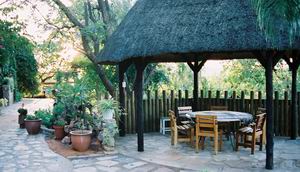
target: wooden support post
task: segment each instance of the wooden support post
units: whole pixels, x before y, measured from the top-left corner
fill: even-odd
[[[298,122],[297,103],[297,71],[299,67],[300,63],[300,58],[299,54],[295,54],[298,52],[291,52],[291,54],[286,55],[284,58],[287,63],[289,66],[289,68],[292,73],[292,84],[291,97],[292,95],[291,102],[292,102],[291,109],[291,130],[290,128],[291,134],[291,139],[294,140],[297,138],[298,134]]]
[[[266,57],[265,71],[266,81],[266,109],[267,113],[266,128],[267,129],[266,134],[267,141],[266,148],[266,169],[273,169],[273,149],[274,145],[273,136],[274,131],[273,120],[273,58],[271,57]]]
[[[298,121],[297,104],[297,69],[299,68],[293,68],[292,71],[292,97],[291,118],[291,138],[292,140],[296,140],[298,132]]]
[[[124,76],[126,71],[129,66],[129,63],[121,62],[119,65],[119,100],[120,104],[121,112],[119,123],[120,132],[119,133],[120,136],[123,137],[125,136],[126,130],[125,132],[126,127],[126,123],[125,112],[126,112],[125,107],[125,89],[126,85],[123,85],[124,80]]]
[[[146,66],[146,64],[142,61],[136,61],[135,64],[136,71],[135,86],[134,86],[136,111],[137,135],[137,139],[138,149],[139,152],[143,152],[144,150],[144,122],[143,103],[143,73]]]
[[[198,74],[200,70],[201,70],[204,65],[206,61],[207,60],[202,60],[201,63],[198,63],[198,61],[195,61],[193,65],[191,62],[189,62],[187,63],[193,72],[194,76],[194,81],[193,98],[193,111],[197,111],[198,109],[199,93],[198,78]]]
[[[193,108],[195,112],[198,108],[199,94],[198,89],[199,91],[198,80],[198,73],[197,71],[193,71],[194,77],[194,83],[193,87],[194,85],[193,94]]]
[[[267,115],[266,124],[266,153],[266,164],[265,168],[268,169],[272,169],[274,168],[273,157],[274,139],[273,141],[274,132],[273,111],[273,69],[280,59],[277,55],[278,55],[277,52],[265,52],[257,54],[261,57],[256,58],[262,65],[265,69],[266,85],[266,111]]]

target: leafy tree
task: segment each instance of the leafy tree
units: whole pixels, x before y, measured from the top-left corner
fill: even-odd
[[[61,49],[62,51],[61,42],[56,43],[51,40],[48,41],[46,41],[41,44],[37,45],[36,51],[35,53],[37,58],[38,66],[38,78],[42,85],[44,85],[47,80],[53,79],[56,74],[57,71],[68,71],[70,67],[69,66],[68,60],[61,55],[60,54]]]
[[[14,27],[12,23],[6,22],[0,20],[0,61],[1,59],[0,68],[0,81],[2,82],[4,77],[11,76],[15,78],[15,86],[19,89],[16,91],[21,91],[22,93],[26,93],[33,94],[37,92],[38,84],[36,79],[37,71],[37,64],[33,52],[33,44],[26,38],[20,35],[19,34],[20,28]]]
[[[68,7],[63,3],[59,0],[53,0],[49,1],[49,5],[54,6],[54,4],[63,12],[68,20],[68,26],[72,25],[76,29],[80,35],[83,53],[92,63],[97,72],[98,77],[100,78],[103,84],[110,94],[114,96],[114,87],[113,83],[109,79],[105,71],[105,66],[97,64],[95,60],[96,56],[100,51],[104,44],[107,37],[111,34],[118,23],[118,16],[115,15],[122,13],[124,15],[128,9],[124,10],[116,10],[126,6],[122,5],[127,1],[120,1],[114,0],[110,2],[108,0],[88,1],[75,1],[72,7]],[[123,13],[119,11],[124,11]]]
[[[98,97],[103,93],[107,92],[106,88],[105,87],[101,81],[97,73],[97,69],[96,69],[94,64],[87,58],[83,56],[77,56],[71,63],[71,65],[73,70],[78,72],[84,80],[84,81],[89,84],[86,84],[89,90],[94,90],[96,94],[95,96]],[[115,89],[118,85],[117,79],[116,68],[112,66],[106,66],[103,66],[105,70],[107,76],[114,86]]]
[[[265,90],[265,71],[258,61],[254,60],[234,60],[230,61],[227,61],[224,67],[222,74],[222,78],[224,78],[223,83],[224,81],[224,90],[234,91],[233,90],[240,92],[245,90],[249,95],[249,91],[260,91]],[[274,82],[274,90],[279,92],[282,96],[285,91],[290,91],[291,87],[290,88],[291,80],[291,75],[288,70],[287,64],[282,60],[275,66],[273,84]]]

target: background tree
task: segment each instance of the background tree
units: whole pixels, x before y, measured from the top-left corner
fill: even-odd
[[[35,52],[38,63],[38,77],[40,82],[42,86],[45,85],[46,81],[55,79],[54,77],[58,71],[68,71],[70,67],[70,65],[67,58],[64,57],[60,52],[62,51],[61,42],[55,43],[50,40],[38,45],[37,45]]]
[[[1,21],[0,19],[0,62],[1,60],[0,67],[0,83],[2,83],[5,77],[13,77],[15,80],[16,95],[19,95],[18,92],[21,91],[21,93],[30,94],[32,95],[38,91],[38,84],[36,76],[37,76],[37,64],[33,52],[33,44],[26,38],[17,33],[21,30],[17,27],[13,26],[13,24],[9,22]]]
[[[80,34],[81,41],[83,49],[83,52],[88,59],[93,63],[97,73],[103,84],[110,94],[114,96],[114,87],[112,83],[107,76],[107,74],[103,66],[96,63],[96,56],[100,51],[104,44],[106,39],[113,31],[118,22],[116,14],[120,14],[120,10],[114,10],[116,9],[120,9],[120,2],[122,4],[127,1],[114,1],[109,2],[108,0],[86,1],[76,1],[73,6],[73,11],[71,7],[69,8],[63,3],[59,0],[53,0],[48,2],[52,7],[54,2],[58,7],[65,15],[70,23],[69,25],[73,26],[77,29]],[[127,7],[125,4],[121,7]],[[113,8],[118,6],[119,8]]]
[[[230,61],[226,61],[222,74],[223,82],[222,80],[223,86],[223,90],[227,90],[232,91],[234,90],[239,92],[241,91],[245,91],[248,96],[250,91],[261,91],[265,89],[265,78],[264,69],[261,65],[257,60],[234,60]],[[275,66],[274,73],[274,77],[273,81],[274,85],[274,90],[279,92],[282,96],[285,91],[290,91],[291,87],[291,77],[289,73],[287,64],[282,60]]]

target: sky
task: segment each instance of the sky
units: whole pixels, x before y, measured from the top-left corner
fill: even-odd
[[[208,78],[211,77],[220,76],[221,72],[223,68],[223,62],[219,60],[210,60],[206,62],[203,67],[201,75]]]

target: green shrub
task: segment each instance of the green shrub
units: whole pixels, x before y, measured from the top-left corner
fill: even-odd
[[[28,113],[27,109],[21,108],[19,108],[18,111],[19,114],[22,115],[27,115],[27,111]]]
[[[43,110],[39,109],[41,110],[35,111],[35,115],[36,117],[41,119],[42,120],[42,124],[46,126],[47,128],[51,128],[51,127],[53,124],[53,116],[50,110],[48,109]]]
[[[58,120],[54,122],[54,125],[57,126],[64,126],[65,125],[65,121],[63,120]]]
[[[102,113],[108,110],[114,110],[115,118],[118,119],[119,119],[120,113],[121,113],[119,107],[120,109],[119,104],[119,102],[115,100],[111,99],[102,99],[104,100],[100,100],[98,105],[99,109],[100,112]]]
[[[37,117],[37,116],[29,114],[28,116],[27,114],[26,120],[36,120],[41,119]]]

